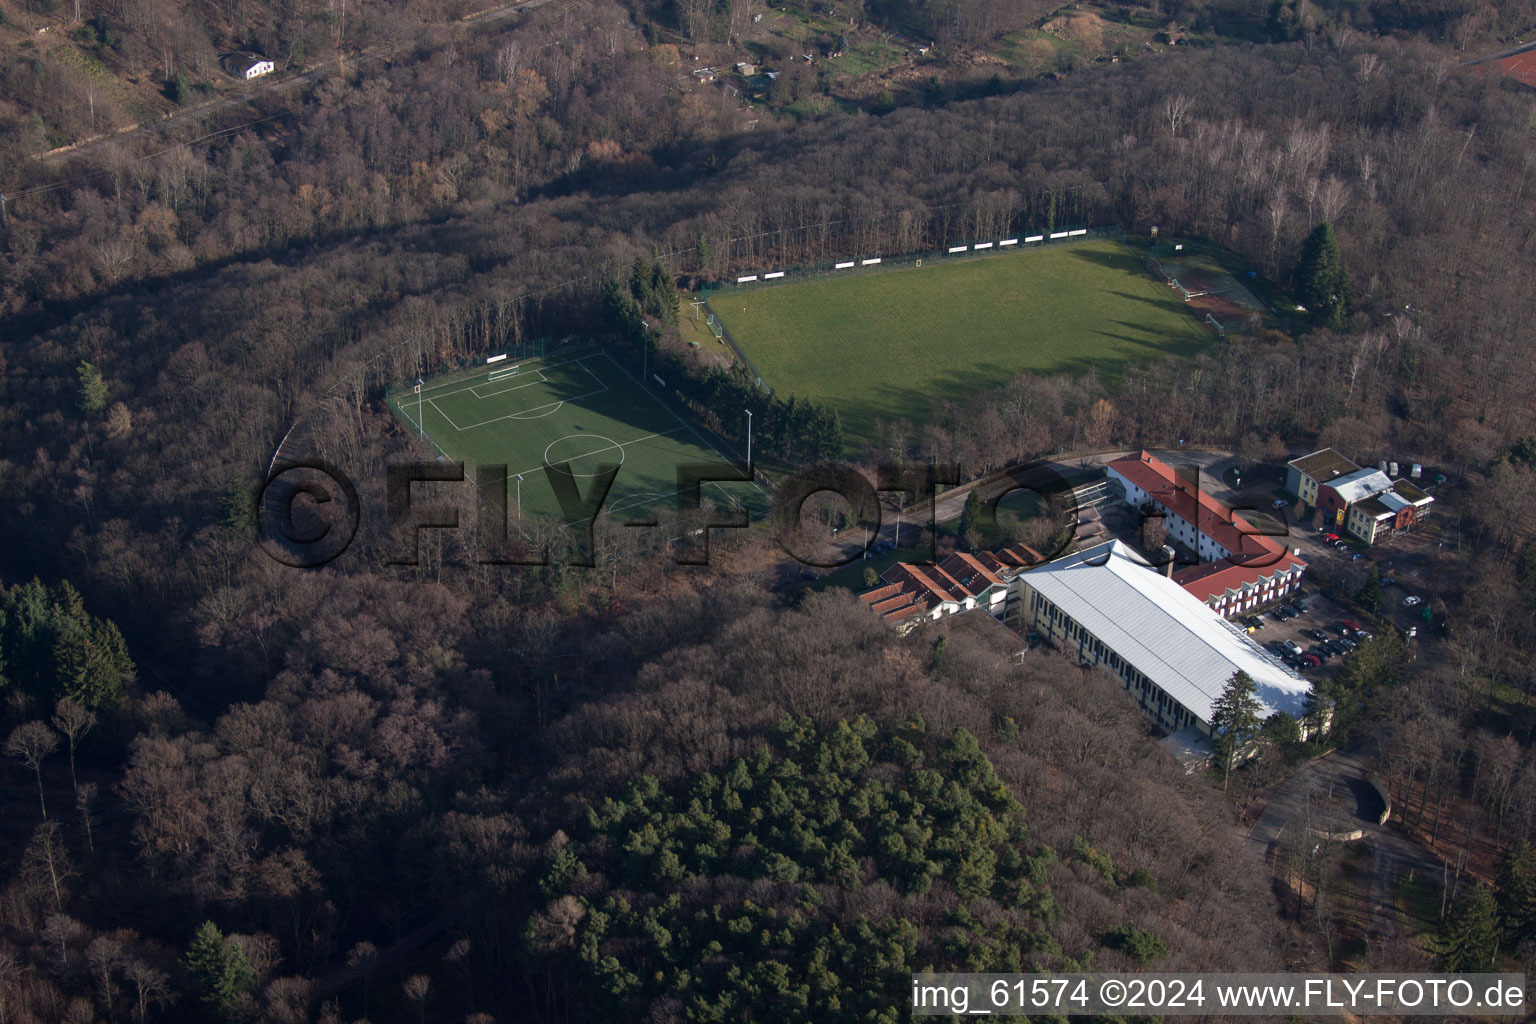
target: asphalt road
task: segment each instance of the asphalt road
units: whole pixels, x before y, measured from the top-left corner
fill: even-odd
[[[1438,859],[1395,829],[1390,821],[1386,826],[1377,825],[1374,813],[1379,806],[1366,780],[1367,767],[1360,755],[1336,751],[1305,764],[1274,792],[1267,807],[1246,834],[1246,845],[1259,861],[1270,864],[1284,838],[1307,828],[1309,803],[1328,791],[1348,791],[1356,795],[1358,811],[1350,826],[1364,830],[1363,842],[1372,848],[1370,895],[1372,910],[1370,937],[1374,943],[1382,943],[1396,935],[1401,925],[1394,898],[1399,875],[1411,870],[1438,879],[1442,866]]]
[[[1474,66],[1502,59],[1536,49],[1536,42],[1520,44],[1495,53],[1463,61],[1463,66]]]

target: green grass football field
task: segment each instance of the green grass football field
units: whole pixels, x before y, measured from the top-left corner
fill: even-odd
[[[925,423],[947,401],[962,401],[1024,372],[1079,374],[1091,370],[1113,383],[1127,365],[1196,352],[1215,338],[1173,291],[1154,279],[1137,256],[1120,243],[1104,241],[1038,249],[711,295],[711,306],[776,393],[806,397],[837,409],[850,450],[864,449],[875,441],[875,419]]]
[[[390,403],[411,431],[418,430],[418,414],[443,455],[467,462],[466,476],[472,479],[475,466],[507,466],[509,516],[517,517],[519,496],[523,515],[558,514],[560,509],[542,466],[568,462],[584,496],[601,463],[621,464],[603,508],[620,520],[645,518],[654,506],[675,507],[678,465],[727,462],[694,428],[644,390],[629,373],[605,352],[588,350],[575,355],[552,354],[542,359],[513,361],[428,382],[419,396],[405,388]],[[767,496],[755,483],[705,483],[701,494],[721,506],[743,505],[759,519],[769,506]]]

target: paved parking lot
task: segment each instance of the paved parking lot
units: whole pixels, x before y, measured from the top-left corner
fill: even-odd
[[[1304,611],[1300,616],[1277,622],[1272,612],[1259,615],[1264,627],[1249,632],[1255,641],[1267,646],[1274,642],[1295,641],[1304,651],[1316,648],[1320,642],[1304,631],[1316,629],[1325,632],[1330,639],[1337,639],[1340,635],[1334,627],[1346,621],[1358,621],[1357,612],[1345,604],[1324,597],[1314,588],[1307,585],[1304,577],[1303,594]],[[1338,672],[1342,659],[1341,655],[1330,655],[1317,667],[1296,666],[1305,678],[1316,680],[1330,677]]]

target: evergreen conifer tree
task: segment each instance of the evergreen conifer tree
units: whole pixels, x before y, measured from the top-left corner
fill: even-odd
[[[1297,272],[1297,296],[1315,322],[1323,326],[1338,329],[1344,326],[1352,305],[1352,296],[1347,274],[1331,224],[1325,221],[1316,227],[1304,242]]]
[[[1465,973],[1491,973],[1497,965],[1500,931],[1497,905],[1492,889],[1480,882],[1461,893],[1433,945],[1433,951],[1441,957],[1445,971]]]

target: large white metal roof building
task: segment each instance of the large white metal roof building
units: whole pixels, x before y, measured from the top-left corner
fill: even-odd
[[[1126,665],[1145,677],[1208,730],[1214,702],[1239,668],[1253,678],[1264,717],[1281,710],[1300,720],[1311,684],[1184,588],[1153,569],[1130,548],[1118,541],[1110,541],[1024,572],[1016,579],[1025,614],[1066,616],[1074,626],[1064,629],[1057,643],[1085,645],[1094,651],[1083,660],[1106,662],[1124,678]],[[1092,646],[1096,639],[1112,656]]]

